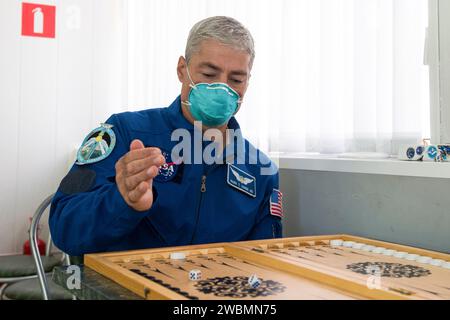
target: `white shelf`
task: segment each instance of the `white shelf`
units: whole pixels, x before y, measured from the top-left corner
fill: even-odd
[[[301,154],[289,154],[285,153],[271,156],[272,160],[278,165],[280,169],[290,169],[303,170],[320,171],[343,172],[388,175],[418,177],[441,178],[450,178],[450,162],[444,162],[440,163],[417,161],[402,161],[394,158],[380,159],[342,158],[335,155]]]

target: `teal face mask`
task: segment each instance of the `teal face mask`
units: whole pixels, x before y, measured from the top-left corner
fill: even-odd
[[[205,125],[209,127],[217,127],[226,124],[233,115],[238,111],[241,100],[238,93],[225,83],[204,83],[194,84],[187,69],[188,76],[191,82],[191,88],[187,102],[182,103],[190,107],[190,111],[195,120],[200,121]]]

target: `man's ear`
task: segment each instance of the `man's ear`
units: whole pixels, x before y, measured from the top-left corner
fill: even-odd
[[[185,58],[182,56],[180,56],[178,61],[177,68],[177,73],[179,81],[183,83],[185,82],[185,78],[186,62]]]

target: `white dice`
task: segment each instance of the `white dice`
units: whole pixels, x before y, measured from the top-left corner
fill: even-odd
[[[201,271],[196,269],[189,271],[189,279],[192,281],[196,281],[201,279],[202,275]]]
[[[259,287],[261,285],[261,281],[258,279],[257,275],[254,274],[249,277],[248,282],[251,287],[255,289]]]

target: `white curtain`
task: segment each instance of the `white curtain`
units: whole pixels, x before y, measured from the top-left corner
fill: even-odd
[[[208,16],[227,15],[238,19],[252,32],[256,43],[256,57],[248,91],[238,116],[244,135],[265,151],[338,153],[349,152],[374,152],[395,153],[399,144],[417,142],[429,135],[430,112],[429,101],[428,68],[423,65],[425,30],[428,24],[428,0],[185,0],[127,0],[126,4],[127,14],[127,79],[126,102],[130,110],[168,105],[181,91],[176,74],[177,59],[184,51],[188,32],[194,23]]]

